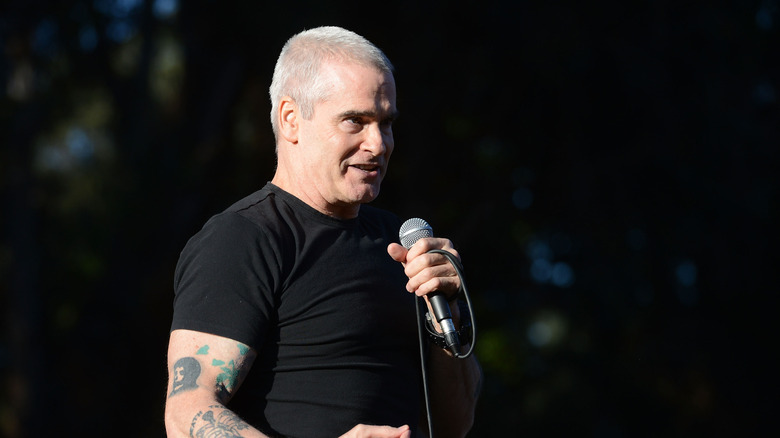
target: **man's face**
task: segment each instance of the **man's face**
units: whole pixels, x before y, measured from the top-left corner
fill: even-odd
[[[392,75],[381,73],[373,68],[347,63],[330,62],[323,65],[323,73],[332,85],[329,97],[325,100],[315,104],[311,120],[300,120],[299,142],[301,163],[309,194],[320,199],[312,200],[331,214],[342,217],[355,215],[360,204],[371,201],[377,197],[394,146],[392,130],[392,123],[397,114],[395,84]]]
[[[175,388],[183,384],[184,380],[184,367],[182,366],[178,366],[180,367],[175,367],[173,376],[174,378],[174,388]]]

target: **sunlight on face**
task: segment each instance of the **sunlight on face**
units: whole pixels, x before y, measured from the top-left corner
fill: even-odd
[[[394,78],[389,74],[384,74],[373,68],[354,64],[332,62],[323,66],[323,74],[331,81],[332,89],[329,98],[316,104],[311,120],[302,120],[298,147],[301,147],[302,171],[306,172],[307,193],[315,193],[324,209],[337,216],[350,217],[357,213],[360,204],[371,201],[377,197],[394,146],[392,130],[392,124],[397,115]]]

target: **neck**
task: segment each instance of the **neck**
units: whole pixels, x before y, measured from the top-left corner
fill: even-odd
[[[271,182],[278,187],[283,190],[299,199],[306,204],[325,215],[341,219],[351,219],[358,216],[360,204],[343,206],[329,204],[315,189],[305,190],[308,185],[300,183],[300,179],[306,177],[305,175],[301,176],[300,173],[290,172],[285,169],[280,163]],[[313,194],[309,190],[314,190]]]

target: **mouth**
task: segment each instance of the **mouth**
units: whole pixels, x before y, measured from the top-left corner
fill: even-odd
[[[353,164],[349,166],[353,168],[361,171],[367,173],[377,173],[381,172],[381,166],[378,164],[371,163],[367,163],[365,164]]]

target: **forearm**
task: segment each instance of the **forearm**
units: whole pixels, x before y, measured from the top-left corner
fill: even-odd
[[[428,358],[428,363],[432,418],[435,434],[439,437],[463,437],[472,427],[474,420],[474,412],[481,387],[482,373],[480,365],[473,355],[465,359],[456,359],[448,352],[436,346],[432,346]]]
[[[261,437],[265,436],[245,422],[225,406],[240,385],[256,356],[256,352],[248,347],[232,339],[190,330],[174,330],[170,336],[168,356],[169,379],[165,409],[165,421],[168,437],[193,437],[197,436],[220,437]]]
[[[437,345],[430,345],[430,351],[427,358],[427,371],[433,429],[437,437],[464,437],[474,423],[474,412],[481,387],[482,371],[476,358],[472,355],[464,359],[457,358]],[[404,271],[408,278],[407,290],[425,298],[429,313],[434,314],[429,297],[433,291],[452,297],[461,289],[462,283],[452,260],[437,250],[445,251],[459,259],[459,255],[448,239],[425,238],[417,241],[409,250],[396,243],[391,243],[388,247],[388,252],[393,259],[404,264]],[[457,300],[450,302],[452,321],[456,328],[460,327],[460,312]],[[435,330],[442,334],[441,328],[434,318],[432,322]],[[463,346],[462,352],[468,351],[468,346]]]
[[[167,400],[165,414],[165,424],[168,438],[207,436],[216,438],[223,437],[268,438],[266,436],[241,419],[229,409],[217,401],[193,397],[182,397],[178,400]]]
[[[428,359],[429,380],[434,431],[437,436],[454,437],[464,436],[473,425],[475,408],[481,388],[482,376],[481,368],[474,354],[465,359],[455,358],[450,352],[431,344]],[[457,305],[454,301],[451,305],[453,321],[458,328],[461,323],[461,316]],[[470,346],[465,344],[460,351],[466,352]],[[435,323],[437,331],[441,328]]]

